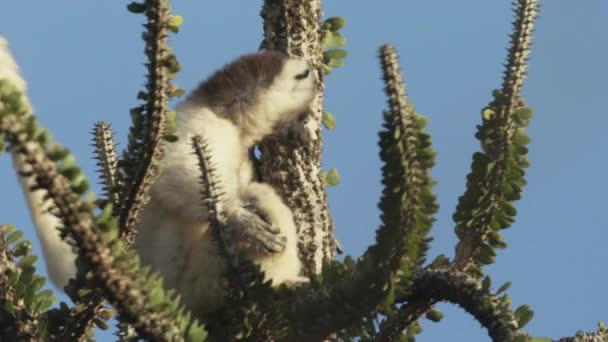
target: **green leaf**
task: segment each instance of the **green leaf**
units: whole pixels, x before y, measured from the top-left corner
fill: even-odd
[[[18,287],[22,286],[23,288],[28,285],[32,282],[34,278],[35,268],[32,266],[22,266],[22,272],[20,273],[19,280],[17,284],[17,288]]]
[[[171,15],[169,19],[167,24],[167,28],[174,33],[176,33],[179,31],[179,27],[183,24],[183,17],[179,15]]]
[[[525,107],[524,108],[520,108],[516,110],[514,114],[515,116],[523,126],[527,126],[533,116],[533,110],[529,108]]]
[[[330,74],[332,69],[331,67],[323,63],[322,65],[321,63],[321,66],[322,70],[325,75]]]
[[[507,281],[501,286],[499,288],[496,292],[496,294],[500,294],[500,293],[505,291],[509,289],[512,283],[509,281]]]
[[[482,289],[485,291],[489,291],[491,287],[491,278],[488,276],[486,276],[482,281]]]
[[[490,109],[489,107],[482,110],[482,116],[485,120],[489,120],[495,117],[495,112],[491,107]]]
[[[344,27],[346,23],[345,19],[342,17],[332,17],[324,21],[323,27],[328,29],[331,31],[337,31]]]
[[[347,40],[337,32],[326,31],[324,40],[323,45],[324,48],[338,48],[346,44]]]
[[[198,320],[196,320],[188,327],[188,332],[186,336],[186,341],[189,342],[193,342],[206,340],[207,336],[207,333],[203,327],[199,324]]]
[[[428,311],[426,315],[426,318],[434,322],[438,322],[442,320],[444,316],[440,311],[436,310],[433,309],[433,310]]]
[[[339,184],[340,182],[340,177],[336,168],[331,168],[325,175],[325,182],[327,186],[334,186]]]
[[[35,294],[36,292],[33,286],[30,284],[31,285],[27,287],[24,294],[23,299],[26,307],[30,308],[33,303]]]
[[[520,128],[516,130],[513,140],[514,138],[514,143],[521,145],[526,145],[530,143],[531,142],[531,138],[526,133],[525,129],[524,128]]]
[[[443,266],[447,266],[450,261],[449,258],[442,254],[438,256],[432,261],[431,266],[434,268],[438,268]]]
[[[76,182],[70,182],[70,186],[72,190],[76,193],[80,195],[82,195],[88,191],[89,187],[89,183],[87,179],[81,179],[80,181]]]
[[[345,66],[344,65],[344,60],[342,59],[332,59],[326,64],[329,66],[333,68],[337,68]]]
[[[96,218],[96,222],[98,225],[98,223],[106,221],[112,217],[113,208],[113,204],[110,202],[108,202],[104,207],[101,214]]]
[[[518,324],[518,329],[520,329],[526,326],[530,321],[533,317],[534,313],[530,308],[528,305],[522,305],[515,310],[514,314]]]
[[[136,14],[142,13],[146,11],[147,7],[145,4],[137,3],[138,2],[133,2],[127,5],[128,12],[129,11]]]
[[[73,166],[69,166],[71,167],[62,167],[59,171],[59,173],[67,178],[67,179],[72,180],[76,178],[77,176],[81,176],[83,174],[79,167]]]
[[[23,237],[24,233],[21,231],[16,231],[14,232],[8,236],[7,241],[8,244],[11,244],[16,242]]]
[[[109,325],[105,321],[98,318],[94,318],[93,321],[93,322],[96,326],[102,330],[107,330],[109,329]]]
[[[179,97],[183,96],[186,92],[185,90],[181,88],[178,88],[171,93],[171,97]]]
[[[22,258],[18,264],[20,268],[25,268],[29,266],[31,266],[37,261],[38,257],[34,255],[27,255]]]
[[[326,51],[322,54],[325,56],[323,57],[329,59],[327,60],[336,59],[343,59],[347,57],[349,53],[345,50],[341,49],[332,49],[327,51]]]
[[[481,264],[486,265],[492,264],[495,263],[496,258],[494,257],[496,256],[495,252],[493,253],[482,252],[478,254],[476,258]]]
[[[34,310],[39,311],[44,311],[46,310],[53,305],[56,301],[56,299],[54,295],[52,290],[45,290],[36,295],[36,296],[34,300]]]
[[[322,123],[326,128],[330,130],[334,130],[336,127],[336,120],[334,116],[329,112],[328,111],[324,111],[322,117]]]
[[[15,317],[15,311],[14,306],[12,301],[9,300],[5,302],[5,308],[8,313],[12,316]]]
[[[30,286],[32,286],[36,292],[43,288],[46,283],[46,278],[39,276],[37,276],[35,275],[33,280]]]

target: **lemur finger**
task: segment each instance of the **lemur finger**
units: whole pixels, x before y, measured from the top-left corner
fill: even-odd
[[[267,254],[279,253],[285,250],[287,238],[281,235],[271,235],[261,230],[258,230],[253,237],[257,243],[253,244],[253,245],[257,251]]]
[[[286,236],[278,235],[279,231],[273,232],[274,228],[269,224],[258,217],[254,214],[251,214],[248,221],[248,227],[243,228],[243,233],[248,240],[251,241],[250,245],[251,245],[260,251],[268,254],[282,252],[286,246]]]
[[[263,228],[269,232],[274,234],[278,234],[280,233],[280,229],[274,225],[273,224],[268,214],[264,211],[252,203],[250,203],[245,205],[244,204],[243,208],[255,215],[256,215],[262,220],[267,223],[269,223],[267,225],[263,225]]]
[[[279,232],[267,222],[263,220],[256,214],[244,208],[240,209],[230,214],[228,224],[232,229],[232,233],[238,244],[246,248],[255,250],[266,254],[282,252],[286,246],[286,237],[278,234]]]

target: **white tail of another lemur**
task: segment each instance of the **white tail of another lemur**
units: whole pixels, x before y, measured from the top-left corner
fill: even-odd
[[[48,212],[51,203],[45,200],[46,191],[42,190],[29,191],[31,187],[35,185],[35,180],[33,176],[18,176],[23,190],[25,198],[31,213],[31,217],[40,239],[49,274],[54,283],[60,287],[64,286],[75,273],[75,256],[70,245],[61,240],[59,229],[62,225],[57,217]],[[22,101],[29,106],[29,101],[25,95],[27,88],[25,80],[20,76],[19,69],[8,49],[8,43],[5,38],[0,37],[0,79],[8,79],[22,94]],[[28,166],[20,155],[12,153],[14,168],[20,173],[28,170]]]

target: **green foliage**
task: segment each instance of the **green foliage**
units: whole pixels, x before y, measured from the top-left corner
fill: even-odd
[[[530,321],[533,317],[534,313],[530,308],[528,305],[522,305],[515,310],[514,314],[518,324],[518,328],[522,328],[526,326]]]
[[[444,316],[440,311],[433,309],[426,313],[426,318],[434,322],[438,322],[442,320]]]
[[[327,111],[323,111],[322,118],[322,123],[326,128],[330,130],[334,130],[336,127],[336,120],[335,118],[331,113]]]
[[[323,40],[322,46],[326,49],[323,54],[322,64],[322,68],[325,74],[329,74],[333,68],[336,68],[344,66],[344,60],[347,56],[347,52],[340,48],[346,44],[346,39],[340,34],[339,30],[343,28],[346,23],[344,18],[340,17],[333,17],[328,19],[322,24]]]
[[[171,82],[181,69],[181,65],[172,50],[168,45],[167,32],[177,32],[183,20],[180,16],[174,16],[170,14],[169,0],[147,0],[142,4],[134,3],[128,4],[128,11],[145,14],[147,20],[142,38],[146,45],[144,50],[148,60],[146,64],[148,71],[145,90],[139,92],[137,97],[145,103],[131,109],[132,126],[129,132],[127,148],[117,166],[119,170],[117,174],[118,182],[125,185],[126,191],[122,191],[119,201],[121,234],[128,243],[133,244],[135,237],[135,229],[146,193],[158,174],[157,162],[163,155],[163,141],[172,142],[178,140],[175,134],[174,114],[169,113],[166,107],[172,98],[182,95],[183,91]]]
[[[496,292],[496,294],[500,294],[500,293],[504,292],[510,288],[512,282],[508,281],[501,286],[499,288]]]
[[[42,290],[46,283],[46,278],[36,275],[36,268],[34,265],[37,259],[37,256],[29,254],[31,250],[31,243],[25,240],[19,241],[23,235],[23,231],[16,231],[13,225],[0,225],[0,240],[5,240],[10,254],[17,267],[10,274],[9,279],[14,292],[12,300],[6,300],[3,308],[14,316],[16,315],[15,307],[21,305],[32,315],[35,316],[45,311],[56,302],[56,298],[51,290]],[[23,302],[19,302],[22,298]],[[9,265],[2,265],[5,267]]]
[[[416,321],[406,329],[406,333],[401,336],[400,337],[400,341],[409,342],[415,342],[416,338],[416,335],[421,334],[423,330],[418,321]]]
[[[147,8],[145,4],[134,2],[127,4],[127,9],[131,12],[136,14],[143,13],[145,12]]]
[[[325,180],[325,184],[328,186],[335,186],[339,184],[340,182],[340,177],[338,172],[336,168],[332,168],[327,172],[326,172],[324,176]]]
[[[179,15],[171,15],[167,24],[169,30],[174,33],[178,33],[179,32],[179,28],[183,23],[183,17]]]
[[[432,190],[435,183],[429,175],[434,162],[435,153],[432,149],[429,135],[423,131],[427,121],[417,113],[411,104],[403,108],[396,108],[393,102],[388,102],[393,112],[385,112],[383,129],[380,134],[380,155],[383,162],[383,178],[384,190],[379,206],[382,211],[382,226],[377,232],[377,254],[374,259],[381,265],[388,261],[394,266],[400,264],[399,269],[401,286],[408,287],[413,269],[420,265],[428,248],[429,239],[426,237],[434,220],[432,216],[438,208]],[[393,98],[393,91],[387,89],[389,99]],[[385,74],[385,79],[393,76]],[[395,253],[389,257],[388,252]],[[401,93],[395,89],[394,93]]]
[[[515,219],[516,212],[513,203],[521,198],[522,189],[526,182],[524,178],[525,170],[529,165],[526,145],[530,140],[524,131],[533,113],[520,99],[513,113],[507,115],[498,115],[506,106],[506,100],[499,91],[493,91],[494,99],[482,112],[482,122],[475,136],[480,140],[483,152],[474,153],[471,172],[467,177],[467,190],[460,198],[456,211],[453,216],[456,226],[455,231],[462,244],[475,246],[470,255],[478,264],[485,265],[495,262],[496,248],[507,248],[500,230],[510,227]],[[478,268],[473,272],[480,277],[482,271]]]

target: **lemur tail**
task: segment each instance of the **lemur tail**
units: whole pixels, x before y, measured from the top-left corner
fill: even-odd
[[[30,191],[35,182],[34,176],[25,177],[19,176],[21,185],[39,238],[41,242],[50,278],[58,287],[63,288],[69,279],[75,275],[75,254],[69,244],[61,239],[58,228],[62,225],[57,217],[48,212],[51,202],[44,200],[46,194],[44,190]],[[0,79],[8,79],[22,94],[22,101],[29,106],[29,102],[26,96],[26,83],[19,73],[19,69],[8,48],[8,41],[0,35]],[[13,162],[16,170],[21,171],[27,171],[29,167],[22,156],[12,151]]]

